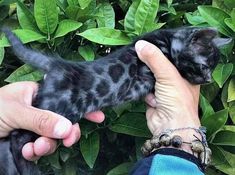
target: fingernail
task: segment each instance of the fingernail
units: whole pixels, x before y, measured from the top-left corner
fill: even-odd
[[[135,47],[137,52],[140,52],[147,44],[147,42],[142,40],[141,40],[137,42],[136,41]]]
[[[57,138],[63,138],[67,135],[68,135],[70,130],[71,130],[72,123],[69,121],[65,119],[60,119],[56,124],[54,128],[54,136]]]

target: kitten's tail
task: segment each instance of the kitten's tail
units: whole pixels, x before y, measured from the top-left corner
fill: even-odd
[[[6,37],[12,46],[13,50],[16,55],[20,59],[25,63],[30,65],[36,68],[45,72],[48,72],[50,69],[52,60],[51,59],[51,58],[36,51],[30,49],[23,45],[23,44],[17,36],[7,28],[2,28],[4,29],[1,29],[5,34]]]

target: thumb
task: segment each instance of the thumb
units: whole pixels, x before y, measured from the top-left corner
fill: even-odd
[[[140,59],[142,61],[148,66],[153,73],[155,77],[157,80],[162,79],[167,79],[172,77],[173,78],[177,75],[179,75],[178,71],[176,69],[173,64],[169,61],[161,51],[161,50],[154,45],[150,43],[143,40],[139,40],[141,41],[136,42],[135,46],[138,56]]]
[[[67,119],[62,116],[52,112],[35,108],[31,106],[21,106],[21,104],[20,103],[18,107],[18,112],[19,113],[14,113],[13,117],[16,114],[19,116],[15,117],[14,117],[16,121],[15,122],[17,126],[15,127],[19,128],[29,130],[34,132],[40,135],[52,138],[56,138],[60,139],[65,138],[69,135],[72,129],[72,123]]]

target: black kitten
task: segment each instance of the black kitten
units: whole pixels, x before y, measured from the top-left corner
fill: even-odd
[[[139,60],[135,51],[134,46],[135,42],[105,57],[96,60],[92,62],[69,62],[59,58],[54,58],[30,49],[23,45],[19,39],[9,30],[4,30],[6,36],[10,42],[16,55],[23,61],[44,72],[45,78],[39,89],[34,105],[39,108],[53,111],[64,116],[73,122],[77,122],[83,117],[85,113],[95,111],[107,106],[115,106],[127,101],[137,100],[153,90],[155,79],[147,66]],[[187,28],[181,28],[169,30],[157,30],[138,38],[151,42],[160,48],[163,52],[177,68],[183,77],[193,84],[201,84],[211,82],[211,74],[219,59],[219,52],[216,45],[224,41],[218,38],[216,43],[213,41],[217,34],[215,29],[186,27]],[[26,131],[21,130],[12,132],[10,138],[11,150],[14,160],[10,156],[11,163],[9,164],[0,156],[0,163],[6,167],[15,162],[14,166],[18,174],[41,174],[36,166],[29,162],[24,160],[21,154],[21,149],[24,144],[35,139],[36,135]]]

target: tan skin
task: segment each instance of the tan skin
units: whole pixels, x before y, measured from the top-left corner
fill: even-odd
[[[136,45],[137,54],[142,61],[150,68],[154,75],[156,79],[155,88],[155,94],[149,94],[145,99],[146,103],[148,104],[148,108],[146,112],[147,123],[150,130],[153,135],[157,135],[166,129],[171,129],[187,127],[191,127],[198,128],[201,126],[200,121],[198,115],[198,106],[199,100],[200,86],[191,84],[184,79],[182,77],[177,70],[163,54],[158,48],[151,44],[145,41],[138,41]],[[181,131],[174,132],[174,134],[180,135],[184,139],[182,140],[190,142],[196,138],[192,135],[196,135],[199,139],[201,136],[193,130]],[[187,152],[191,152],[191,148],[187,145],[183,145],[183,147]]]
[[[42,156],[50,154],[54,152],[56,148],[56,139],[62,139],[65,146],[69,147],[78,141],[81,134],[79,124],[72,125],[70,121],[59,115],[52,112],[35,108],[31,106],[32,101],[37,92],[38,86],[36,83],[30,82],[18,82],[0,88],[0,138],[7,136],[13,129],[27,129],[41,135],[35,142],[28,143],[23,147],[22,152],[23,156],[28,160],[36,160]],[[188,126],[198,128],[200,125],[198,114],[199,86],[192,85],[182,78],[176,69],[168,60],[157,47],[144,41],[138,41],[136,45],[137,53],[139,57],[151,70],[153,72],[156,79],[155,94],[149,94],[146,98],[146,103],[148,104],[148,108],[146,112],[147,124],[152,134],[157,134],[166,129],[172,128],[179,128]],[[86,119],[99,123],[104,120],[104,114],[100,111],[86,114]],[[196,133],[193,131],[182,131],[176,133],[182,136],[185,141],[190,141]],[[185,146],[185,150],[190,151],[189,147]],[[60,130],[56,129],[58,125],[59,125]]]
[[[69,147],[75,143],[79,140],[81,134],[79,124],[72,125],[70,121],[59,115],[50,111],[38,109],[31,106],[33,98],[36,94],[38,89],[38,84],[31,82],[20,82],[18,83],[14,83],[0,88],[0,138],[6,136],[14,129],[26,129],[34,132],[42,136],[34,142],[28,143],[23,147],[22,152],[23,156],[28,160],[35,160],[42,156],[50,154],[54,152],[56,148],[56,139],[62,139],[65,146]],[[86,117],[88,120],[99,123],[104,120],[104,115],[101,111],[87,114]]]

